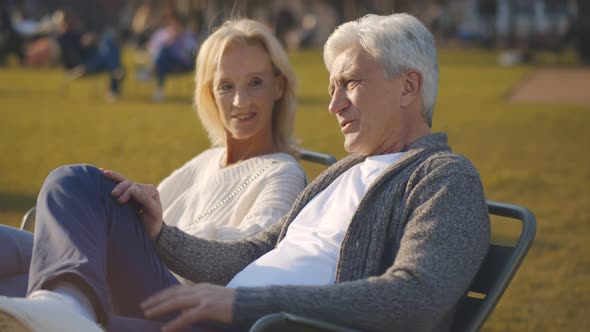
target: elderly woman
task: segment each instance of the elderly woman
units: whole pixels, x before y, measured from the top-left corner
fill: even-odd
[[[99,330],[97,323],[111,327],[116,315],[134,318],[144,317],[138,303],[162,289],[190,281],[191,261],[179,262],[181,268],[170,272],[160,258],[159,234],[164,222],[189,234],[216,240],[232,240],[249,236],[269,227],[288,211],[305,184],[305,175],[293,156],[297,153],[293,137],[295,102],[295,80],[285,52],[270,31],[263,24],[243,19],[226,22],[205,41],[197,57],[195,105],[214,147],[205,151],[174,172],[157,187],[133,182],[118,173],[85,165],[60,167],[48,176],[40,192],[37,203],[36,228],[28,281],[28,297],[24,299],[0,297],[0,325],[30,331]],[[11,238],[26,248],[0,249],[1,255],[12,252],[3,259],[13,260],[10,265],[27,264],[32,235],[6,228],[1,228],[2,246],[9,246]],[[174,250],[183,251],[183,243],[178,243]]]

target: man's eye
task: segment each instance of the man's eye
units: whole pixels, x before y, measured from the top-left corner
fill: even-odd
[[[357,85],[358,81],[354,80],[349,80],[345,82],[345,85],[347,89],[351,89],[355,87]]]

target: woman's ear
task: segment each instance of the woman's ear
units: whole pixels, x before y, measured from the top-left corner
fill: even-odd
[[[276,77],[275,82],[274,101],[276,101],[280,99],[284,95],[285,91],[284,92],[285,86],[285,78],[282,74],[278,74]]]
[[[418,71],[414,70],[409,70],[402,78],[402,85],[401,106],[406,107],[412,103],[415,99],[421,95],[422,79],[422,75]]]

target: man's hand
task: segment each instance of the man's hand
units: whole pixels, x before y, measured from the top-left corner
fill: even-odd
[[[147,318],[154,318],[172,312],[179,312],[178,317],[170,321],[163,326],[162,330],[166,332],[173,331],[189,326],[191,324],[204,320],[211,320],[227,324],[231,323],[233,314],[233,305],[235,298],[235,290],[230,288],[204,283],[191,286],[174,286],[166,289],[148,298],[140,305]]]
[[[140,219],[144,226],[145,232],[150,240],[155,240],[159,234],[163,225],[163,211],[157,188],[152,185],[135,183],[127,179],[122,175],[112,171],[101,169],[106,177],[117,183],[111,193],[112,197],[116,199],[119,204],[125,204],[132,198],[140,207],[137,212]]]

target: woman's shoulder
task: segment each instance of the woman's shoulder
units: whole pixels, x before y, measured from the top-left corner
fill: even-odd
[[[224,147],[220,147],[216,146],[218,147],[211,147],[203,151],[195,157],[200,157],[205,156],[209,157],[215,155],[221,156],[225,152],[225,148]]]
[[[300,178],[305,182],[305,174],[302,168],[298,162],[294,157],[287,153],[279,152],[280,153],[275,153],[256,156],[249,159],[232,167],[232,173],[240,174],[243,175],[253,173],[251,172],[258,173],[268,180],[282,178],[282,179],[291,178]]]
[[[291,155],[287,153],[281,152],[260,156],[259,157],[264,163],[273,164],[275,169],[284,169],[303,173],[303,170],[299,162]]]
[[[274,153],[263,156],[269,159],[269,160],[273,160],[279,162],[289,163],[294,164],[298,164],[297,160],[292,155],[285,152],[276,152],[278,153]]]
[[[224,148],[220,147],[212,147],[205,150],[198,154],[186,163],[187,164],[197,164],[204,163],[208,164],[215,161],[219,162],[224,152]]]
[[[273,178],[280,181],[292,182],[293,181],[299,185],[303,187],[307,184],[307,177],[301,165],[292,155],[285,153],[276,153],[268,156],[271,161],[273,166],[273,170],[269,174],[269,178]]]
[[[210,148],[200,153],[191,159],[187,161],[178,168],[172,171],[170,175],[162,181],[160,185],[162,185],[166,182],[174,180],[187,181],[187,179],[193,178],[197,174],[201,174],[204,172],[215,171],[215,168],[211,169],[212,165],[219,168],[219,163],[215,164],[214,161],[220,161],[221,155],[224,151],[220,148]]]
[[[220,162],[223,152],[223,148],[210,148],[200,153],[184,163],[183,165],[178,168],[174,170],[170,176],[174,177],[182,175],[185,176],[194,176],[194,174],[206,172],[213,172],[220,168]]]

